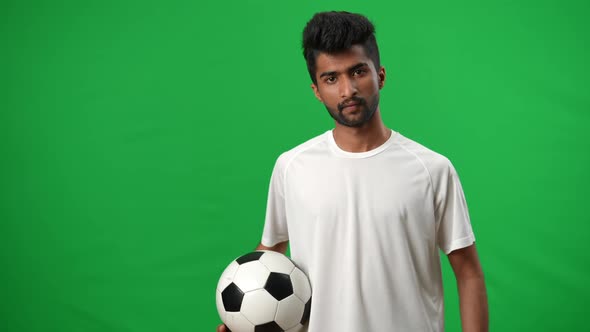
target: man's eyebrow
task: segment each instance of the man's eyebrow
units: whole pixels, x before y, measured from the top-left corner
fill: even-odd
[[[328,72],[324,72],[320,74],[320,78],[326,76],[334,76],[338,73],[335,71],[332,71]]]
[[[356,70],[365,66],[368,66],[368,64],[364,62],[361,62],[350,67],[345,71],[350,72],[352,72]],[[324,77],[325,76],[334,76],[338,73],[335,71],[330,71],[328,72],[324,72],[320,74],[320,78]]]
[[[361,63],[359,63],[353,66],[348,69],[348,72],[352,72],[358,69],[363,67],[368,66],[368,64],[363,62]]]

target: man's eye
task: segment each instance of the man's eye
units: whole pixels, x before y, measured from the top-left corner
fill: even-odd
[[[365,73],[365,70],[363,69],[356,69],[353,74],[356,76],[361,75]]]
[[[336,80],[336,78],[332,76],[327,78],[326,77],[326,82],[329,83],[334,83]]]

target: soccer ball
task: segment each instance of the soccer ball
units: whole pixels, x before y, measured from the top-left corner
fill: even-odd
[[[297,332],[304,331],[310,314],[311,300],[311,288],[308,277],[288,258],[284,255],[273,251],[255,251],[242,256],[231,262],[221,275],[216,292],[216,300],[218,312],[222,321],[233,332]]]

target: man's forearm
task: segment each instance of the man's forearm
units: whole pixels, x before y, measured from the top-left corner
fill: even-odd
[[[463,332],[488,332],[489,328],[488,305],[485,284],[483,277],[473,277],[458,281],[457,284],[459,294],[461,319]]]
[[[270,250],[278,252],[284,254],[286,253],[288,246],[289,241],[284,241],[286,242],[282,242],[278,243],[272,247],[268,247],[264,246],[261,242],[256,248],[256,250]]]

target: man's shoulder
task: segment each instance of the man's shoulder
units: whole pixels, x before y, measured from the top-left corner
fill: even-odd
[[[286,167],[291,161],[302,153],[308,150],[317,146],[322,143],[326,142],[330,131],[327,131],[312,138],[311,138],[304,142],[284,152],[279,156],[277,160],[277,164],[281,164],[281,166]]]
[[[451,163],[449,159],[444,155],[418,142],[403,135],[398,134],[398,138],[396,141],[397,145],[407,153],[414,156],[429,172],[437,171],[446,169]]]

